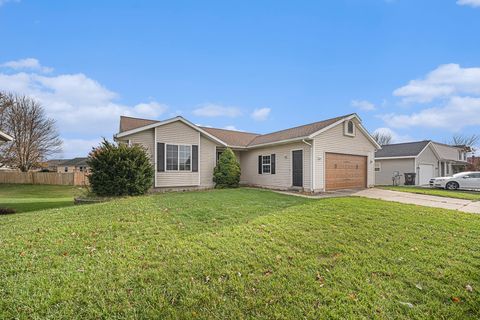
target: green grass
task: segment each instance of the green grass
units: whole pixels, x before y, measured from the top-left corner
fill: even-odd
[[[322,319],[326,318],[353,319],[363,318],[394,319],[478,319],[480,315],[480,216],[451,211],[354,197],[314,200],[250,189],[163,194],[112,201],[107,203],[0,216],[0,318],[58,318],[255,319]],[[465,285],[473,286],[473,293],[466,290]]]
[[[18,212],[24,212],[40,210],[44,209],[57,208],[69,206],[73,206],[74,196],[81,193],[82,189],[78,187],[68,186],[42,185],[0,184],[0,207],[6,207],[15,209]]]
[[[480,192],[476,191],[466,191],[458,190],[454,191],[442,189],[430,188],[417,187],[399,186],[383,186],[378,188],[380,188],[388,190],[406,192],[420,194],[430,195],[437,196],[454,198],[463,199],[467,200],[480,201]]]

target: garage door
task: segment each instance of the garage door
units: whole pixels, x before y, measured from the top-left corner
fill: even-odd
[[[420,185],[428,185],[430,180],[430,179],[434,178],[434,165],[432,164],[420,164],[419,167],[419,180],[418,180]]]
[[[367,184],[367,157],[363,156],[349,155],[345,154],[327,153],[325,161],[326,162],[325,177],[327,191],[332,190],[347,189],[362,188],[366,188]]]

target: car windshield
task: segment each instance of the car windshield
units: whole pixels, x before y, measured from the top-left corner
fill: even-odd
[[[454,174],[453,177],[458,178],[456,177],[460,177],[467,174],[468,173],[456,173],[458,174]]]

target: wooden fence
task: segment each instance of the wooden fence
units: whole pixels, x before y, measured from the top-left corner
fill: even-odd
[[[67,185],[84,186],[89,185],[87,174],[82,172],[66,173],[44,172],[28,172],[6,171],[0,171],[0,184],[25,184],[48,185]]]

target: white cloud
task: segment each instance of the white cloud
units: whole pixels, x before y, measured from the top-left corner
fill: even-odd
[[[22,59],[10,61],[4,63],[0,65],[0,67],[7,68],[15,70],[26,70],[39,71],[45,73],[49,73],[53,71],[53,68],[42,66],[38,60],[34,58],[25,58],[27,59]],[[0,6],[1,4],[1,0],[0,1]]]
[[[445,105],[438,107],[427,108],[408,115],[402,114],[391,114],[383,115],[382,119],[392,127],[401,128],[416,126],[435,128],[441,128],[453,131],[458,131],[467,126],[476,126],[480,125],[480,98],[474,97],[463,97],[455,96],[450,98]]]
[[[267,119],[271,111],[271,109],[269,108],[258,108],[253,111],[251,115],[252,118],[257,121],[263,121]]]
[[[228,106],[224,106],[216,104],[208,103],[210,104],[205,104],[200,106],[193,111],[193,114],[197,116],[208,117],[228,117],[232,118],[240,116],[241,112],[239,108],[235,107]]]
[[[92,148],[97,146],[101,143],[102,139],[98,138],[99,139],[62,139],[63,143],[61,157],[66,159],[70,158],[79,157],[87,157]]]
[[[378,128],[373,132],[376,133],[380,133],[389,135],[393,138],[392,139],[391,143],[398,143],[411,141],[413,139],[408,135],[403,135],[399,134],[395,131],[387,127],[381,127],[383,128]]]
[[[20,0],[0,0],[0,7],[5,4],[11,2],[16,2],[14,3],[19,2],[20,2]]]
[[[223,128],[227,130],[239,131],[241,130],[237,129],[234,125],[228,125]]]
[[[476,7],[480,7],[480,0],[458,0],[457,3],[458,5],[462,5]]]
[[[365,111],[371,111],[376,109],[375,105],[372,103],[368,101],[364,100],[352,100],[351,102],[351,106],[359,109]]]
[[[148,118],[157,118],[166,112],[167,106],[154,101],[132,105],[127,105],[116,102],[118,95],[103,86],[98,82],[81,73],[75,74],[47,75],[32,73],[21,72],[10,74],[0,73],[0,90],[28,95],[38,100],[44,107],[48,116],[55,119],[62,137],[72,137],[74,147],[69,147],[66,142],[64,146],[66,153],[72,154],[78,149],[77,155],[84,154],[85,148],[79,141],[97,141],[102,137],[111,138],[118,130],[118,124],[120,115]]]
[[[453,95],[464,94],[480,94],[480,68],[463,68],[457,64],[447,64],[440,66],[436,69],[430,72],[424,79],[412,80],[407,85],[395,90],[394,95],[402,98],[406,102],[418,102],[425,103],[433,101],[435,99],[448,97]]]

